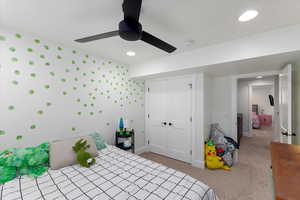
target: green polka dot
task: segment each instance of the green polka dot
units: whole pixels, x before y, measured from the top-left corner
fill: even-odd
[[[17,37],[15,38],[20,38],[18,39],[22,38],[22,35],[18,33],[14,35]]]
[[[45,64],[46,66],[50,66],[50,62],[46,62]]]
[[[44,113],[43,110],[39,110],[38,109],[37,114],[42,115]]]
[[[20,75],[20,71],[19,70],[15,70],[14,72],[16,75]]]
[[[87,104],[82,105],[85,107],[87,107]]]
[[[81,112],[77,112],[77,115],[81,115],[83,113]]]
[[[34,65],[34,61],[29,61],[28,64],[30,65]]]
[[[94,107],[94,104],[90,104],[90,106]]]
[[[81,69],[78,67],[76,67],[76,70],[79,71]]]
[[[73,90],[77,90],[77,87],[73,87]]]
[[[75,54],[76,54],[76,50],[73,50],[72,53]]]
[[[113,61],[108,61],[108,64],[111,64],[112,62]]]
[[[69,69],[65,69],[66,74],[67,73],[71,71]]]
[[[81,62],[84,64],[86,64],[86,61],[84,60]]]
[[[24,136],[18,135],[16,138],[16,140],[21,140],[23,137]]]
[[[78,102],[82,101],[78,98],[78,99],[75,100]]]
[[[62,48],[61,47],[57,47],[58,50],[61,51],[62,51]]]
[[[15,106],[11,105],[8,107],[8,110],[15,110]]]
[[[0,130],[0,135],[5,135],[7,133],[3,130]]]
[[[45,57],[45,55],[41,54],[40,57],[42,59],[46,58]]]
[[[54,72],[50,72],[49,73],[51,76],[55,76],[55,73]]]
[[[95,74],[95,72],[93,71],[90,72],[93,74]]]
[[[10,61],[14,62],[18,62],[18,59],[15,57],[14,57],[10,59],[12,60]]]
[[[33,95],[35,92],[34,90],[29,90],[29,94]]]
[[[73,127],[72,126],[71,131],[76,131],[76,129],[77,128]]]
[[[35,73],[31,73],[30,76],[34,78],[36,77],[36,74]]]
[[[83,76],[86,76],[88,74],[84,73],[83,72]]]
[[[94,79],[89,80],[92,82],[94,82]]]
[[[47,108],[48,107],[52,105],[52,103],[48,102],[46,104]]]
[[[48,85],[44,85],[45,90],[46,89],[49,89],[50,87],[50,85],[46,84]]]
[[[94,100],[97,98],[95,96],[91,98]]]
[[[96,64],[96,61],[95,60],[91,61],[94,63],[92,64]]]
[[[6,39],[4,36],[0,35],[0,41],[5,41]]]
[[[86,58],[89,58],[89,55],[85,55]]]
[[[12,52],[15,52],[17,50],[13,47],[11,47],[8,49]]]
[[[33,52],[33,49],[31,48],[27,48],[28,53],[29,52]]]
[[[63,58],[59,55],[57,55],[57,59],[61,59]]]
[[[78,78],[76,77],[73,79],[76,81],[78,81]]]
[[[37,126],[33,124],[33,125],[30,126],[30,129],[36,129]]]
[[[83,84],[82,87],[86,87],[86,84]]]
[[[66,82],[66,79],[64,78],[61,79],[62,82]]]
[[[33,41],[38,44],[40,43],[40,40],[36,39]]]
[[[12,84],[17,85],[18,85],[18,83],[15,79],[13,82],[12,80]]]
[[[47,50],[49,50],[49,46],[48,45],[44,45],[44,48]]]
[[[65,91],[63,91],[63,95],[67,95],[67,92]]]
[[[94,112],[90,112],[90,115],[94,115]]]
[[[71,62],[72,64],[76,64],[76,63],[73,59]]]

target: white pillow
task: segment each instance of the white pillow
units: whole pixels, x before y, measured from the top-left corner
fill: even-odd
[[[97,157],[98,153],[97,148],[93,139],[89,136],[81,136],[83,137],[70,138],[62,140],[52,142],[50,145],[49,152],[49,162],[50,168],[54,170],[73,165],[77,163],[76,153],[74,152],[72,147],[76,144],[75,143],[81,139],[87,140],[87,144],[91,145],[90,146],[86,151],[90,153],[92,156]]]

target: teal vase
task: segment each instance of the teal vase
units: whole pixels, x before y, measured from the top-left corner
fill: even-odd
[[[119,124],[119,129],[122,130],[124,129],[124,123],[123,118],[121,118]]]

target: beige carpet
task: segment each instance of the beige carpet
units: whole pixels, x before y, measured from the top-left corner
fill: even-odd
[[[239,156],[239,163],[233,167],[231,171],[201,169],[193,167],[188,164],[153,153],[144,153],[140,155],[143,157],[152,160],[183,172],[190,175],[195,178],[214,188],[221,200],[271,200],[272,198],[270,182],[270,156],[269,147],[271,139],[271,130],[267,127],[262,129],[253,131],[253,137],[242,137],[241,146]]]

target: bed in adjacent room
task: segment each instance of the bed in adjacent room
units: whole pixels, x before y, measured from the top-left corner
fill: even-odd
[[[78,165],[74,165],[62,168],[58,170],[49,170],[41,176],[35,179],[23,176],[8,182],[0,186],[0,200],[36,200],[40,199],[75,200],[96,199],[103,200],[110,199],[123,200],[127,199],[144,200],[159,200],[163,199],[170,200],[175,200],[179,199],[188,200],[216,200],[218,199],[213,189],[201,182],[183,173],[143,158],[134,154],[124,151],[112,146],[108,147],[100,151],[96,159],[96,164],[87,169]]]

